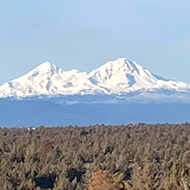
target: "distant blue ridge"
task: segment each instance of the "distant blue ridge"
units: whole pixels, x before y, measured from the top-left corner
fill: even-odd
[[[60,126],[73,125],[84,126],[98,124],[122,124],[143,122],[148,123],[177,123],[190,122],[190,104],[177,102],[173,103],[133,103],[127,104],[117,103],[106,103],[108,97],[101,96],[100,102],[105,100],[105,103],[91,103],[96,99],[92,96],[86,96],[86,100],[83,96],[74,96],[70,97],[54,97],[50,98],[46,97],[41,98],[33,97],[25,99],[20,100],[9,98],[0,99],[0,127],[37,127],[42,125],[45,126]],[[68,104],[73,101],[80,102]]]

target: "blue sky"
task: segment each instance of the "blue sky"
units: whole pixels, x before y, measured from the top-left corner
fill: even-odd
[[[84,71],[88,71],[101,65],[106,62],[120,57],[124,57],[137,62],[151,71],[164,77],[179,80],[190,83],[190,52],[190,15],[189,10],[190,4],[190,0],[116,0],[39,0],[34,0],[30,1],[22,0],[2,0],[0,3],[0,83],[13,79],[27,72],[44,61],[48,61],[65,70],[75,68]]]

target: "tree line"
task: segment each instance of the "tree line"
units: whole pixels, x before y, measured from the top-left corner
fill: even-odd
[[[190,123],[178,124],[148,124],[140,123],[138,124],[133,124],[113,126],[109,125],[97,125],[85,127],[70,126],[66,127],[49,127],[47,128],[42,126],[35,129],[31,128],[0,128],[0,189],[5,190],[39,190],[43,189],[64,190],[156,190],[190,190]]]

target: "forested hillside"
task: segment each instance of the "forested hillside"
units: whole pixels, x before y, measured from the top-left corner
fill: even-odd
[[[141,124],[134,124],[115,126],[109,126],[101,125],[85,127],[49,127],[51,128],[40,127],[35,129],[31,128],[0,128],[0,190],[38,190],[42,189],[65,190],[190,190],[190,124],[186,123],[182,124],[153,124],[155,125],[139,123]]]

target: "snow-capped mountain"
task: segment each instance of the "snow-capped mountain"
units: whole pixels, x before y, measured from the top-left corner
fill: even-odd
[[[23,97],[37,95],[53,95],[62,94],[64,95],[80,93],[81,89],[85,90],[92,89],[94,90],[99,89],[99,88],[87,81],[87,73],[78,71],[74,69],[69,71],[64,71],[58,68],[54,65],[49,63],[50,62],[45,62],[40,65],[28,73],[24,75],[19,78],[15,79],[10,82],[5,83],[1,86],[0,87],[0,96],[6,97],[9,96]]]
[[[161,90],[161,89],[184,92],[190,90],[190,85],[179,81],[169,80],[163,78],[155,75],[135,62],[130,61],[124,58],[120,58],[116,60],[108,62],[96,69],[95,69],[88,73],[79,71],[74,69],[69,71],[64,71],[58,68],[54,65],[49,63],[50,62],[45,62],[40,65],[21,77],[5,83],[0,86],[0,97],[9,97],[13,96],[18,97],[24,97],[36,95],[63,95],[86,94],[120,94],[138,91],[148,91]]]
[[[167,80],[161,77],[157,76],[141,66],[135,62],[133,62],[123,58],[119,58],[119,59],[107,63],[89,73],[88,78],[93,83],[101,87],[106,89],[110,93],[118,93],[131,92],[139,90],[141,90],[162,89],[160,88],[166,89],[185,90],[189,88],[189,85],[185,83],[177,81],[169,80]]]

